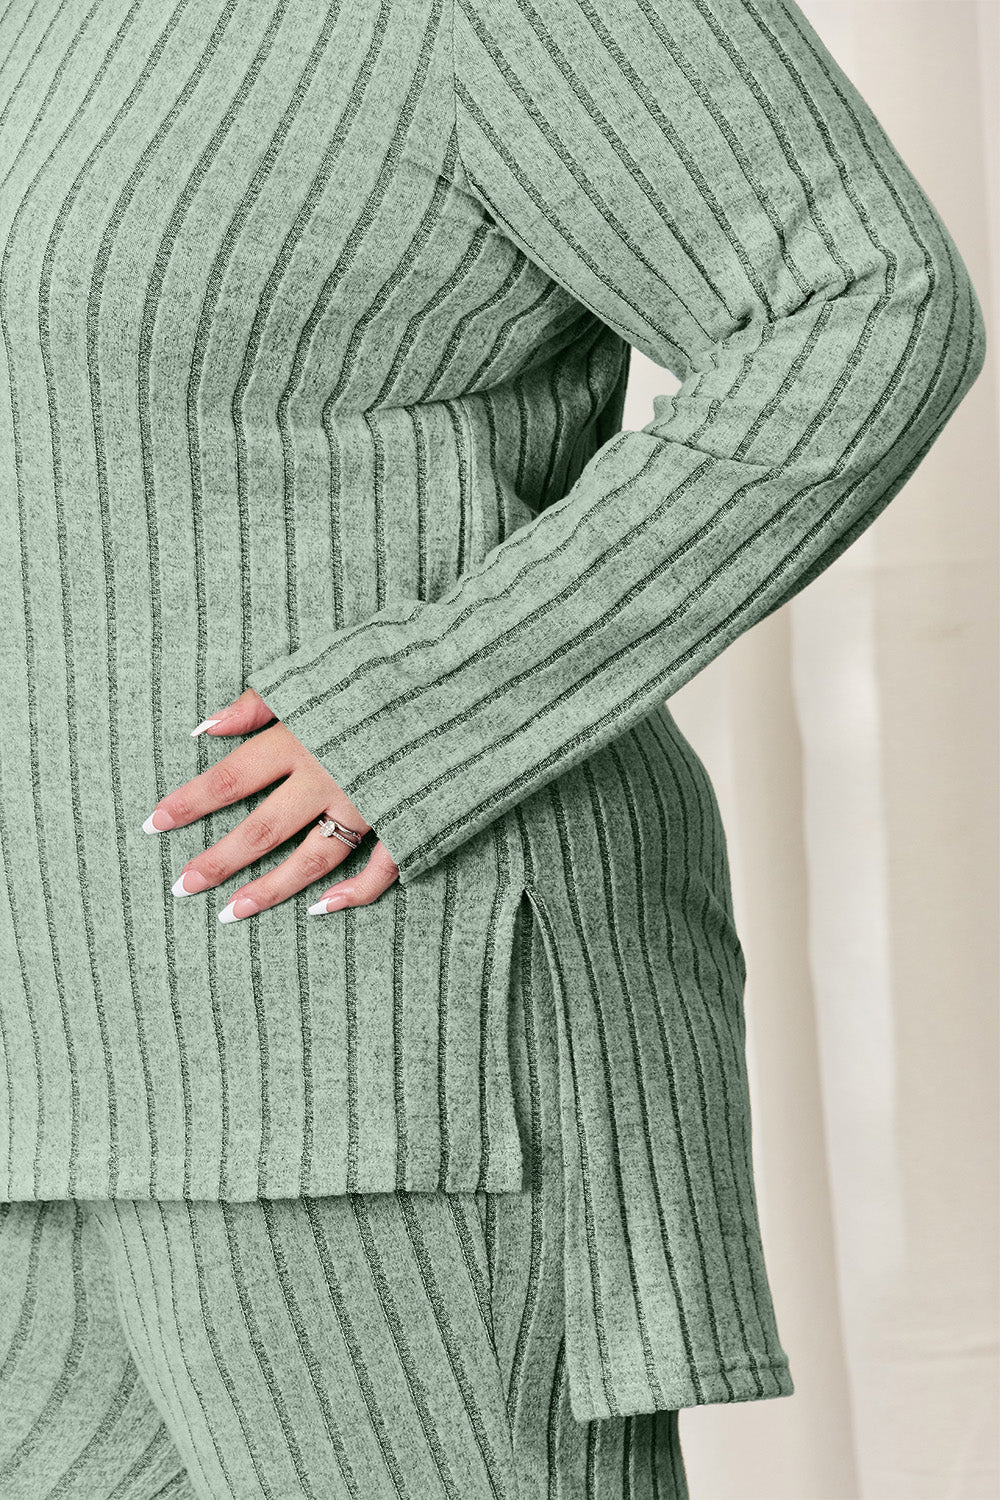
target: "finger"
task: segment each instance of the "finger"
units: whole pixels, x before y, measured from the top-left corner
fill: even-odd
[[[324,878],[352,852],[351,847],[336,838],[323,836],[317,824],[304,838],[293,853],[266,874],[242,887],[219,914],[219,920],[226,923],[257,914],[286,900],[317,880]]]
[[[221,884],[265,854],[291,838],[319,815],[329,803],[329,790],[298,774],[288,778],[238,824],[208,849],[196,855],[186,863],[172,889],[177,896],[197,893]],[[318,878],[334,867],[336,860],[326,857],[311,878]],[[348,853],[347,847],[338,841],[324,839],[316,827],[320,846],[335,842]],[[289,861],[285,860],[277,869],[283,869]]]
[[[349,906],[368,904],[384,893],[398,878],[398,868],[382,841],[377,841],[366,865],[359,873],[331,888],[313,905],[309,907],[309,914],[323,914]]]
[[[188,825],[210,812],[238,801],[288,775],[295,767],[295,739],[280,721],[262,734],[236,747],[212,766],[169,794],[158,803],[144,825],[147,832],[159,832]]]
[[[211,715],[190,732],[191,738],[207,732],[213,736],[245,734],[273,720],[275,716],[263,699],[252,689],[248,688],[233,703]]]

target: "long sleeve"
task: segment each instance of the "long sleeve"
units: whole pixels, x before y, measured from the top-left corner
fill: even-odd
[[[454,99],[463,186],[522,251],[604,323],[682,382],[675,394],[657,397],[651,423],[605,442],[566,493],[506,539],[434,601],[395,600],[364,621],[316,632],[299,648],[256,669],[247,679],[360,808],[409,881],[542,786],[622,733],[821,572],[877,517],[909,477],[978,375],[985,355],[984,317],[966,269],[943,221],[867,106],[792,0],[545,0],[454,0]]]

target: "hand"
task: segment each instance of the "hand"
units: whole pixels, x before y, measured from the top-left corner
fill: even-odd
[[[322,813],[363,834],[372,830],[329,773],[249,687],[236,701],[191,732],[217,735],[246,734],[274,719],[274,723],[158,802],[143,828],[151,833],[188,825],[209,812],[231,804],[283,777],[282,783],[238,825],[207,850],[186,862],[172,892],[179,897],[217,886],[304,827],[314,825],[293,854],[258,879],[240,888],[219,915],[220,922],[231,922],[280,903],[327,874],[352,852],[339,838],[322,835],[317,822]],[[311,915],[372,902],[398,878],[398,868],[383,844],[377,842],[363,871],[329,889],[308,909]]]

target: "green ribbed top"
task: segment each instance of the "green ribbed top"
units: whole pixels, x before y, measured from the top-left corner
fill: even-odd
[[[822,572],[897,495],[982,369],[983,312],[948,229],[864,102],[790,0],[175,0],[67,0],[56,8],[14,0],[0,14],[0,524],[8,581],[0,599],[0,831],[5,899],[0,905],[0,1194],[6,1197],[272,1197],[391,1189],[514,1190],[524,1183],[526,1132],[511,1089],[507,998],[518,913],[537,926],[557,999],[568,1208],[568,1345],[578,1415],[784,1394],[792,1388],[773,1318],[754,1201],[742,1002],[745,966],[733,919],[724,836],[711,783],[664,701],[715,656]],[[233,748],[187,731],[252,685],[355,801],[400,866],[401,880],[371,906],[307,919],[316,888],[242,923],[216,921],[232,890],[286,855],[278,848],[218,891],[176,902],[169,889],[181,864],[243,820],[247,802],[155,839],[140,830],[154,803]],[[641,432],[619,431],[631,346],[680,379]],[[370,839],[337,872],[361,867]]]

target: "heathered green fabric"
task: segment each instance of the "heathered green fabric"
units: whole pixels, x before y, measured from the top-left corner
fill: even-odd
[[[563,1207],[556,1038],[547,1025],[550,1002],[541,948],[526,925],[517,938],[515,1084],[527,1131],[531,1189],[506,1194],[376,1193],[233,1204],[113,1200],[0,1205],[0,1257],[5,1295],[0,1302],[0,1495],[6,1500],[268,1500],[583,1500],[689,1500],[676,1410],[662,1409],[578,1423],[573,1402],[581,1390],[578,1351],[564,1336]]]
[[[400,1189],[517,1190],[525,1166],[509,1071],[509,958],[519,913],[549,959],[566,1178],[568,1323],[620,1411],[667,1360],[666,1405],[788,1394],[792,1385],[774,1322],[754,1199],[743,1007],[744,959],[734,925],[724,835],[709,777],[663,701],[744,631],[790,599],[871,524],[912,473],[983,366],[986,330],[969,274],[935,208],[799,10],[787,0],[286,0],[105,0],[46,7],[15,0],[0,15],[1,524],[10,581],[0,600],[2,851],[8,900],[0,907],[6,1105],[0,1191],[11,1197],[256,1198]],[[321,884],[253,920],[217,924],[231,890],[289,853],[281,847],[207,895],[175,901],[168,889],[182,862],[238,824],[263,793],[159,839],[140,832],[153,804],[232,748],[187,731],[251,684],[347,791],[400,865],[400,881],[372,905],[308,919]],[[619,431],[632,345],[681,379],[642,432]],[[371,839],[337,873],[362,868]]]

